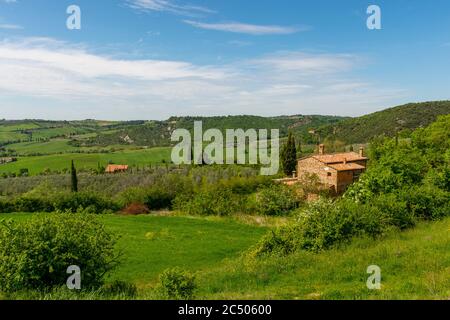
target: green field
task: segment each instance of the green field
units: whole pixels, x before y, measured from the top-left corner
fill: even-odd
[[[320,253],[302,252],[284,258],[274,257],[261,260],[257,263],[250,263],[245,267],[245,261],[235,260],[209,271],[203,275],[200,287],[208,288],[201,293],[209,299],[359,299],[441,299],[446,300],[450,299],[450,217],[440,222],[421,222],[415,228],[404,232],[394,232],[382,239],[356,239],[349,245]],[[381,269],[381,290],[368,290],[366,283],[369,276],[366,272],[369,265],[378,265]]]
[[[131,145],[111,145],[104,147],[78,147],[68,144],[72,140],[59,138],[60,139],[55,139],[45,142],[24,142],[13,144],[7,145],[6,148],[8,150],[13,150],[19,155],[24,156],[28,155],[37,154],[37,153],[47,155],[61,153],[76,153],[76,151],[84,152],[84,151],[109,150],[115,149],[116,150],[124,150],[139,149],[135,146]]]
[[[15,141],[23,139],[27,139],[29,137],[26,135],[18,132],[8,131],[0,131],[0,143],[3,143],[11,141]]]
[[[134,282],[140,287],[144,287],[156,281],[159,274],[167,268],[178,266],[194,271],[205,270],[218,265],[226,258],[235,258],[241,252],[253,244],[266,232],[266,228],[247,225],[229,220],[221,219],[210,219],[186,217],[144,216],[131,216],[109,215],[100,218],[110,230],[120,237],[118,248],[124,252],[123,264],[111,275],[111,279],[120,279]],[[29,218],[33,214],[0,214],[0,219],[12,218],[18,221],[22,221]]]
[[[36,123],[32,121],[23,121],[22,123],[10,124],[0,124],[0,131],[9,131],[9,132],[25,130],[37,129],[41,127]]]
[[[89,133],[90,131],[82,128],[78,128],[69,126],[65,126],[63,127],[49,128],[38,130],[33,130],[32,135],[33,139],[48,139],[56,137],[69,136],[71,135]]]
[[[136,216],[130,217],[107,215],[100,218],[108,228],[121,237],[118,246],[125,253],[122,265],[109,276],[108,281],[116,279],[131,281],[138,286],[141,298],[152,297],[150,292],[156,283],[158,274],[164,269],[179,266],[197,273],[198,289],[197,296],[201,299],[446,299],[450,298],[450,235],[450,217],[440,222],[421,223],[414,229],[401,233],[395,232],[380,240],[358,239],[349,245],[318,254],[303,252],[286,257],[274,257],[256,260],[242,258],[240,254],[252,245],[266,232],[267,228],[239,223],[228,218],[200,218],[165,216]],[[366,270],[369,265],[378,265],[382,271],[381,290],[368,290],[366,286],[367,275]],[[32,214],[1,214],[0,218],[12,218],[19,221],[28,219]]]
[[[13,150],[20,155],[24,155],[36,153],[47,154],[53,153],[68,152],[77,150],[77,148],[68,144],[70,140],[66,139],[56,139],[51,141],[43,142],[24,142],[13,144],[8,145],[5,147],[9,150]]]
[[[99,163],[102,165],[107,165],[109,161],[117,164],[140,165],[145,165],[162,163],[163,160],[170,161],[171,148],[150,148],[152,149],[132,150],[127,150],[111,153],[96,153],[88,154],[78,153],[58,154],[42,156],[19,157],[17,162],[0,165],[0,173],[19,172],[21,168],[27,168],[31,175],[40,173],[44,171],[48,168],[52,170],[61,170],[70,168],[71,161],[74,160],[78,169],[96,169]]]

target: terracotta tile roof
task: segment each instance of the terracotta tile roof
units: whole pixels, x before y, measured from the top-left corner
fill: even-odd
[[[123,171],[124,171],[128,170],[129,166],[127,165],[108,165],[105,171],[105,172],[110,173],[118,172]]]
[[[346,152],[348,153],[327,154],[321,155],[317,155],[311,156],[314,158],[324,163],[329,164],[338,163],[342,163],[346,160],[348,162],[356,161],[361,160],[365,160],[369,159],[365,157],[361,157],[358,153],[354,152]]]
[[[345,163],[341,163],[337,164],[332,164],[328,166],[338,171],[347,171],[360,170],[365,169],[365,167],[361,165],[354,163],[349,163],[343,164]]]

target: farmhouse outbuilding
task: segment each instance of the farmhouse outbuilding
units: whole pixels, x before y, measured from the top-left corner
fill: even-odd
[[[129,166],[127,165],[108,165],[105,170],[106,173],[113,173],[126,172],[128,170]]]

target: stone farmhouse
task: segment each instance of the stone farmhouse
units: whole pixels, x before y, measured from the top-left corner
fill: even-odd
[[[128,170],[129,166],[127,165],[111,165],[111,164],[107,166],[105,170],[105,173],[115,173],[126,172]]]
[[[318,154],[302,158],[298,160],[297,171],[297,175],[296,179],[299,180],[304,176],[314,174],[319,178],[320,182],[331,189],[337,194],[341,194],[346,190],[348,186],[357,181],[362,172],[364,172],[367,166],[368,158],[364,156],[364,148],[360,148],[359,153],[355,152],[336,153],[332,154],[325,154],[325,145],[320,145]]]

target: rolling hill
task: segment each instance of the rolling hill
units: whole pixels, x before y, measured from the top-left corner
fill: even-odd
[[[240,116],[195,117],[172,117],[165,121],[149,121],[142,125],[125,127],[111,134],[101,134],[86,141],[83,141],[82,145],[87,146],[93,146],[95,145],[104,146],[112,144],[134,144],[138,146],[146,146],[150,147],[159,146],[166,146],[170,145],[170,136],[174,129],[181,128],[192,131],[194,126],[194,121],[202,121],[203,125],[203,130],[214,128],[219,129],[224,132],[227,129],[242,129],[247,130],[252,128],[257,129],[279,129],[281,137],[287,136],[288,131],[291,130],[306,143],[312,143],[314,138],[307,132],[321,126],[335,124],[347,118],[334,116],[306,115],[281,116],[277,117],[263,117],[257,116],[244,115]]]
[[[406,133],[418,128],[426,126],[436,120],[439,115],[450,114],[450,101],[432,101],[434,102],[412,103],[403,105],[377,112],[371,114],[356,118],[347,119],[343,121],[321,127],[317,132],[322,139],[339,140],[346,144],[357,143],[364,143],[370,141],[373,137],[383,135],[394,137],[397,132]]]

